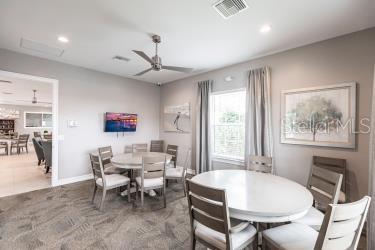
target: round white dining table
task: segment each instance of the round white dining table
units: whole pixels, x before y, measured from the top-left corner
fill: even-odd
[[[166,156],[166,163],[170,162],[173,156],[165,153],[153,152],[137,152],[135,153],[127,153],[115,155],[112,157],[111,161],[116,167],[128,169],[141,169],[142,167],[142,157],[162,157]]]
[[[286,222],[301,218],[306,214],[313,204],[313,197],[307,188],[295,182],[279,176],[251,171],[243,170],[215,170],[196,175],[191,180],[194,182],[202,185],[226,190],[230,217],[248,221],[269,223]]]

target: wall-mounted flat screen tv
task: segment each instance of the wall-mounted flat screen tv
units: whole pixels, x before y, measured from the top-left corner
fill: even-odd
[[[119,113],[107,112],[105,115],[105,132],[134,132],[136,131],[137,123],[137,114]]]

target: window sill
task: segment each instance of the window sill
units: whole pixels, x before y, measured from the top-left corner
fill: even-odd
[[[215,156],[213,156],[212,159],[213,162],[216,162],[229,164],[239,166],[245,166],[245,164],[244,160],[228,158],[221,157]]]

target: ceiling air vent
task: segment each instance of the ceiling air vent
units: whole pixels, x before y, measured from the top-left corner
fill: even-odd
[[[117,55],[115,56],[111,59],[116,60],[128,62],[130,61],[130,59],[122,56]]]
[[[247,5],[245,0],[221,0],[219,1],[213,5],[214,9],[224,18],[227,19],[240,12],[248,8],[248,5]]]

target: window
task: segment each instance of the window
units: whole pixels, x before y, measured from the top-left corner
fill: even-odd
[[[33,112],[25,112],[24,115],[24,124],[25,128],[51,128],[52,126],[52,115],[51,113]]]
[[[245,90],[215,94],[211,95],[211,120],[212,134],[211,132],[212,140],[212,153],[214,158],[243,161],[244,160],[245,142],[245,107],[246,99]]]

